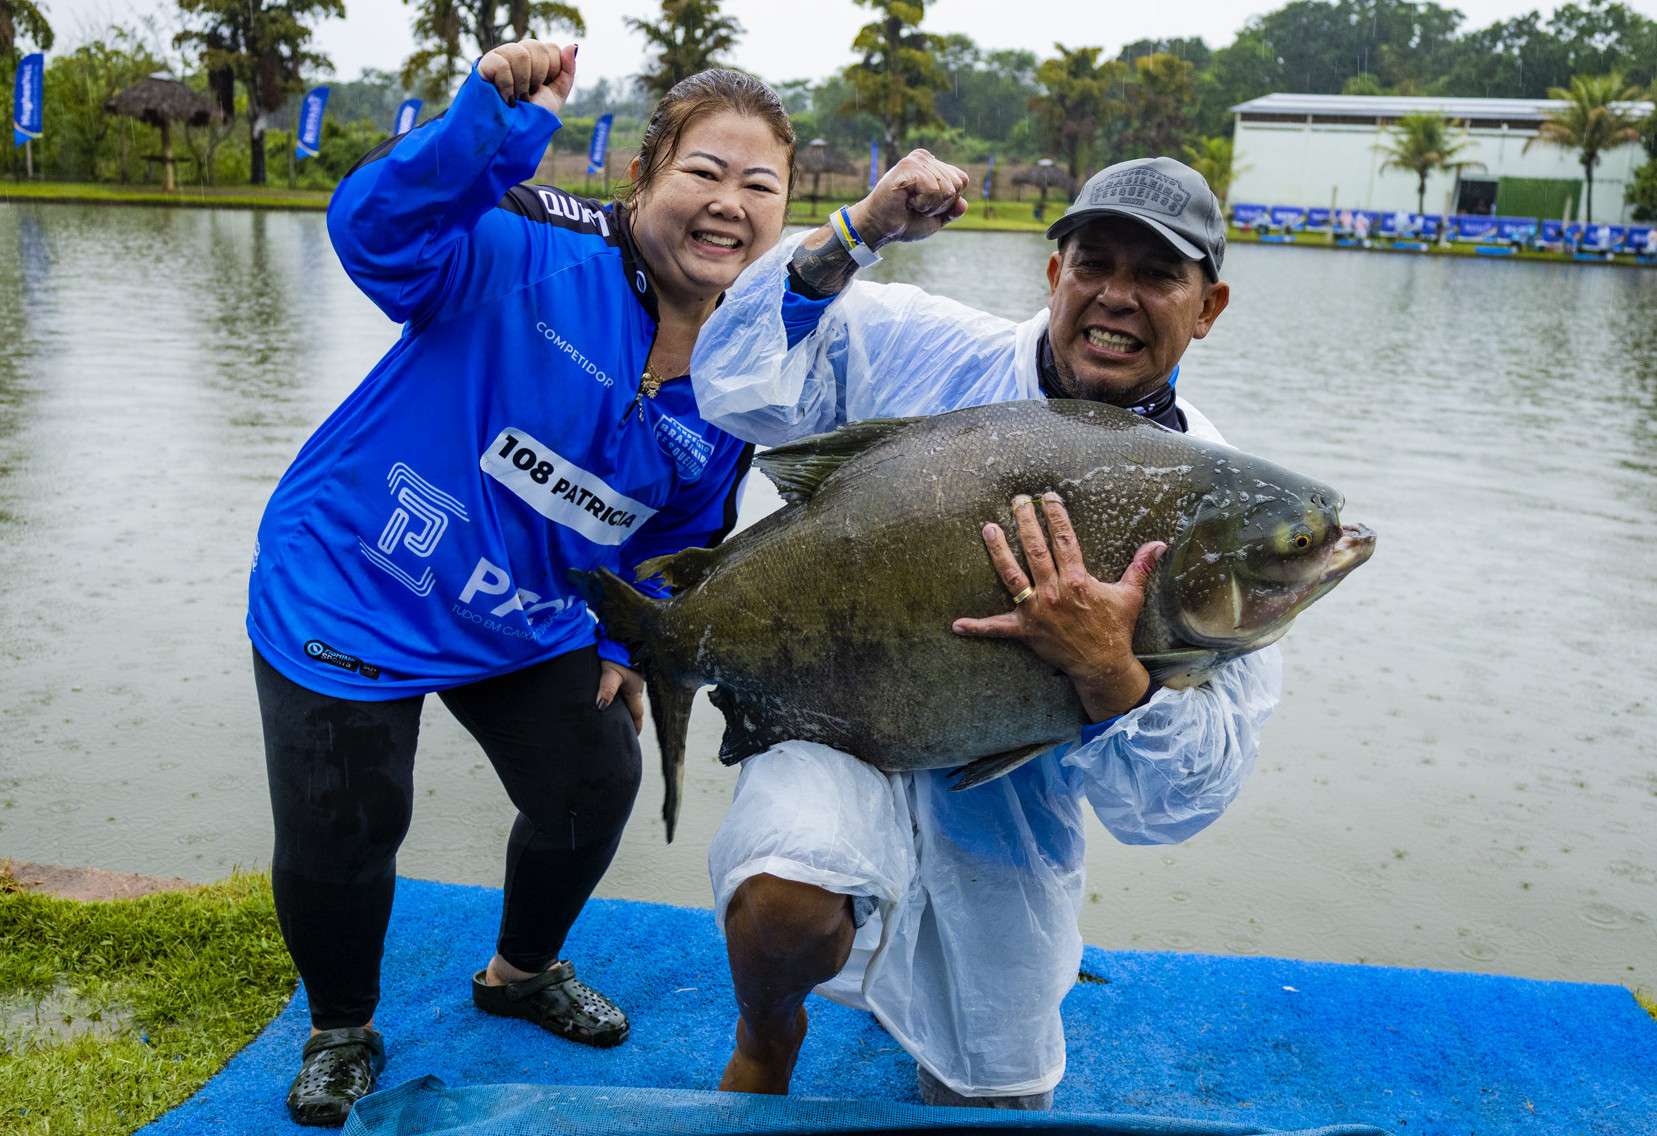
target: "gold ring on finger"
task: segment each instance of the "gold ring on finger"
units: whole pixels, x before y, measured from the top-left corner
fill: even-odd
[[[1036,592],[1033,586],[1027,586],[1012,597],[1012,602],[1015,607],[1022,603]]]

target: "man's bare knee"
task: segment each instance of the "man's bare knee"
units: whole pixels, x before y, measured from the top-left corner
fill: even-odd
[[[810,953],[827,946],[848,946],[855,933],[849,897],[818,887],[765,874],[750,877],[736,889],[727,909],[726,932],[733,941],[740,940],[743,946],[767,955],[786,956]]]

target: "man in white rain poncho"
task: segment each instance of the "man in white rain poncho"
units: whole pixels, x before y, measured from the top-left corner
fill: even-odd
[[[716,917],[726,933],[740,1018],[722,1089],[784,1094],[807,1026],[803,1002],[810,991],[871,1012],[917,1061],[921,1097],[929,1103],[1047,1109],[1066,1064],[1059,1003],[1076,980],[1082,947],[1077,922],[1084,884],[1084,802],[1121,842],[1178,843],[1204,828],[1232,802],[1255,762],[1260,729],[1280,697],[1281,660],[1272,646],[1224,665],[1207,683],[1189,690],[1160,689],[1130,652],[1131,633],[1160,544],[1145,545],[1117,584],[1089,576],[1058,497],[1041,502],[1055,545],[1050,552],[1029,499],[1014,502],[1029,574],[996,526],[985,526],[986,545],[1010,593],[1007,615],[956,622],[957,633],[1017,637],[1071,677],[1095,726],[1001,778],[955,794],[944,770],[889,775],[822,744],[788,741],[744,762],[733,804],[709,851]],[[1019,325],[907,286],[851,282],[879,244],[925,237],[965,210],[963,173],[917,150],[889,171],[870,195],[810,234],[785,240],[743,274],[701,333],[691,367],[699,407],[708,420],[747,440],[771,446],[863,418],[923,415],[1004,400],[1077,396],[1129,407],[1171,428],[1219,441],[1209,421],[1174,396],[1179,359],[1192,338],[1206,335],[1230,295],[1219,277],[1225,233],[1219,205],[1197,172],[1166,157],[1119,164],[1096,174],[1048,235],[1060,242],[1048,265],[1049,307]]]

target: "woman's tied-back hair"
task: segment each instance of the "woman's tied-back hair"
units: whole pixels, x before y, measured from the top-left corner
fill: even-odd
[[[649,188],[677,150],[684,132],[698,121],[724,111],[761,119],[786,149],[785,196],[792,188],[796,137],[787,112],[777,94],[758,78],[735,70],[718,68],[701,71],[678,82],[658,101],[648,121],[638,155],[640,170],[636,180],[619,184],[615,189],[619,200],[630,209],[635,208],[639,193]]]

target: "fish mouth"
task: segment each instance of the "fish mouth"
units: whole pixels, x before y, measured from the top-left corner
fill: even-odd
[[[1377,538],[1375,532],[1364,524],[1343,524],[1341,537],[1330,549],[1319,584],[1325,590],[1337,583],[1352,571],[1366,562],[1373,554]]]

